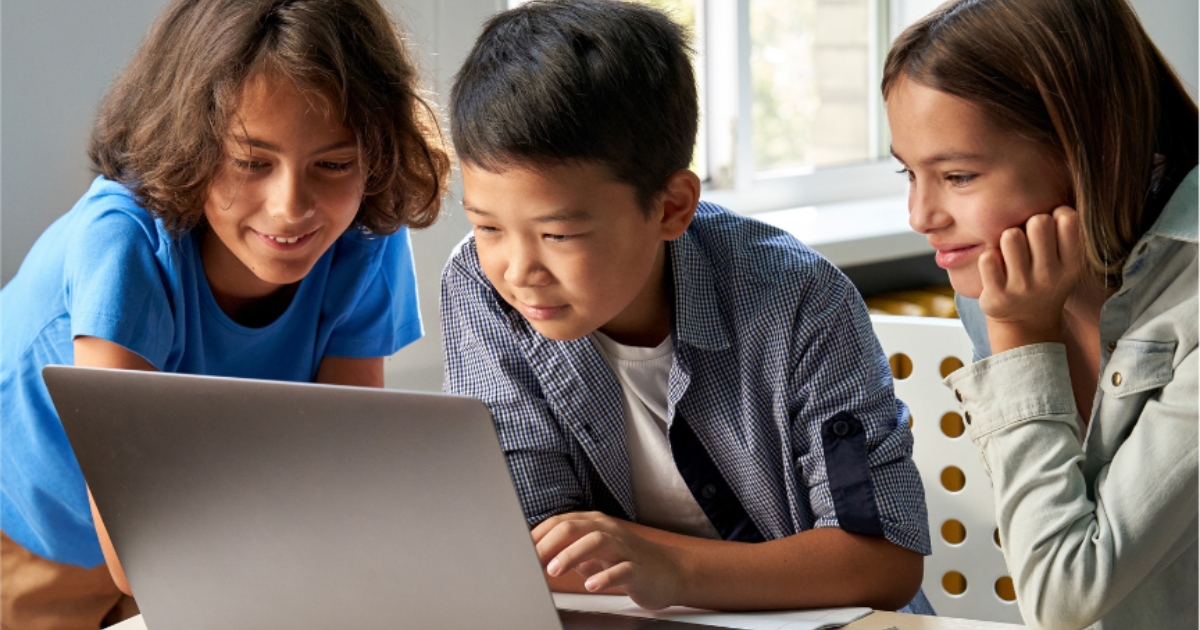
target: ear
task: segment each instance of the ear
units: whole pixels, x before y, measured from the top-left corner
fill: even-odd
[[[660,232],[663,240],[670,241],[679,238],[690,225],[700,199],[701,184],[698,176],[690,170],[684,169],[675,172],[670,176],[658,202],[662,211],[660,219]]]

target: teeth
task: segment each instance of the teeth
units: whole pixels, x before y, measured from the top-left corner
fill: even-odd
[[[300,237],[285,238],[281,237],[271,236],[272,239],[279,243],[286,244],[292,244],[297,242]]]

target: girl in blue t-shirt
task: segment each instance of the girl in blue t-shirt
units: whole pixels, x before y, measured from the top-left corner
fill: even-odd
[[[7,627],[98,628],[129,591],[98,519],[94,520],[86,486],[39,373],[49,363],[373,386],[383,386],[383,358],[422,335],[407,227],[425,227],[436,219],[450,163],[431,109],[421,97],[415,66],[384,10],[373,0],[175,0],[164,12],[101,105],[88,152],[99,175],[81,200],[42,235],[2,294],[3,337],[0,341],[0,428],[4,437],[0,506],[3,531],[0,613]]]

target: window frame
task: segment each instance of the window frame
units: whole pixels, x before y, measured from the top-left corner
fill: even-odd
[[[754,0],[697,0],[695,39],[697,79],[701,89],[701,125],[696,162],[703,181],[702,198],[743,214],[878,197],[902,195],[907,192],[907,181],[895,173],[898,163],[885,156],[889,140],[883,102],[878,92],[868,105],[868,115],[873,122],[869,131],[872,152],[878,159],[842,165],[755,172],[754,160],[753,89],[750,67],[751,55],[750,3]],[[876,87],[880,83],[884,59],[903,7],[903,0],[868,0],[868,29],[875,35],[870,38],[868,82]],[[707,86],[736,84],[737,90],[710,90]]]

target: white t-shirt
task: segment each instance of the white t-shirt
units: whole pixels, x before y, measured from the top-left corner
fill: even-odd
[[[634,502],[638,523],[659,529],[692,536],[716,539],[720,536],[689,490],[677,468],[670,449],[666,421],[669,372],[673,361],[673,343],[670,337],[654,348],[621,345],[597,330],[589,335],[614,373],[622,388],[627,457],[629,461]]]

